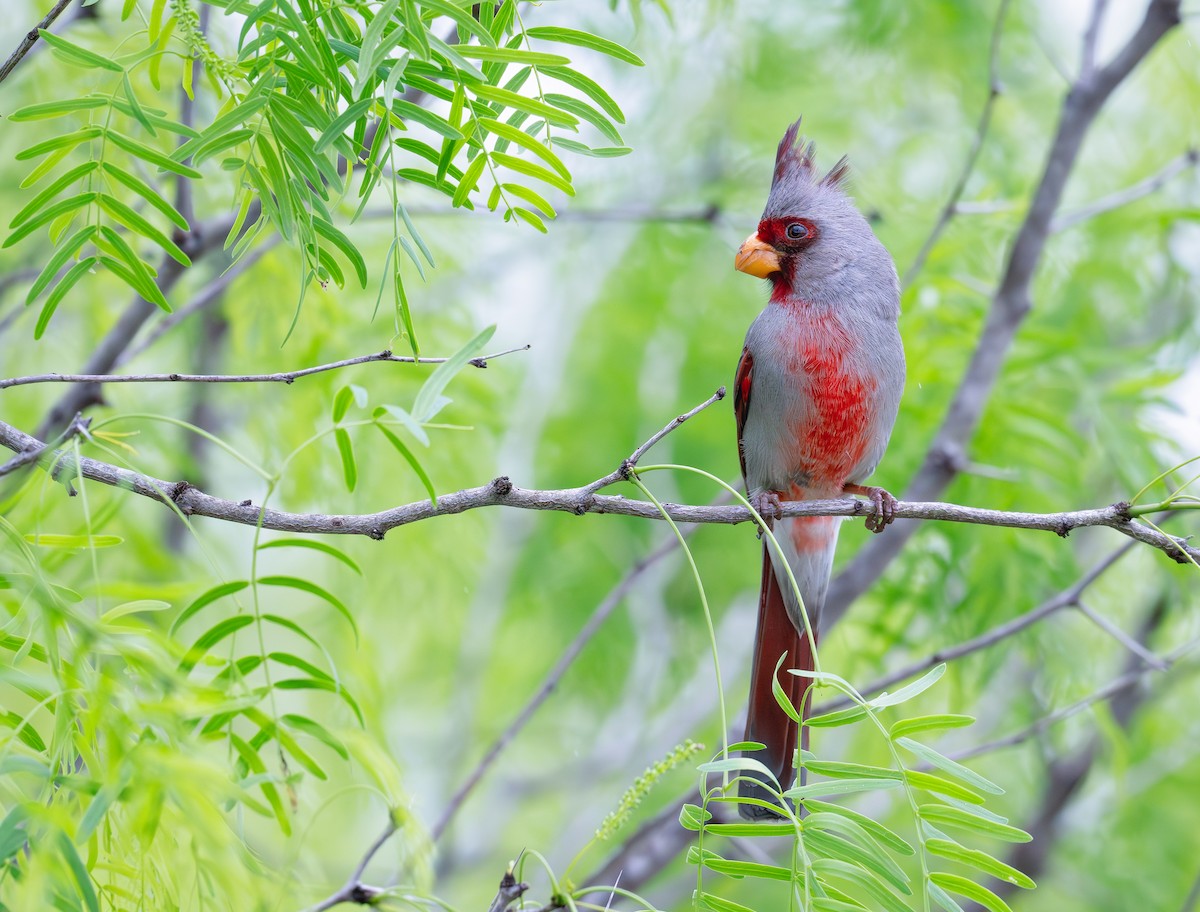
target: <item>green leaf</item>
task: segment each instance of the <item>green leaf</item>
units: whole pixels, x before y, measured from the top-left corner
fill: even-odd
[[[127,284],[131,289],[144,298],[169,313],[171,309],[170,305],[162,295],[156,284],[146,279],[147,273],[145,265],[137,261],[141,268],[137,270],[132,270],[126,261],[110,256],[101,255],[99,259],[107,270]],[[104,227],[100,230],[103,234]],[[98,245],[101,239],[97,239]]]
[[[811,772],[833,778],[871,778],[903,780],[903,773],[895,769],[847,762],[806,760],[803,765]]]
[[[413,405],[412,414],[416,421],[423,423],[431,420],[443,406],[442,393],[454,376],[468,364],[492,337],[496,328],[494,324],[483,330],[456,352],[435,368],[418,392]]]
[[[9,120],[15,122],[31,121],[58,117],[84,110],[89,110],[105,106],[109,103],[106,97],[98,95],[88,95],[83,97],[30,105],[20,108],[8,115]]]
[[[281,690],[317,690],[337,694],[344,700],[354,713],[360,725],[365,725],[364,717],[357,703],[345,689],[341,687],[335,682],[318,678],[298,678],[275,681],[275,688]]]
[[[809,718],[805,724],[810,727],[835,727],[848,724],[853,724],[866,716],[867,710],[862,706],[856,705],[845,709],[831,712]]]
[[[545,100],[556,107],[569,112],[582,120],[592,124],[608,139],[619,146],[623,146],[623,140],[619,132],[613,124],[600,112],[587,103],[573,97],[554,93],[546,93]]]
[[[547,67],[541,69],[542,75],[548,75],[582,92],[598,105],[602,111],[618,123],[624,124],[626,120],[622,110],[610,94],[597,83],[588,77],[569,68],[563,67]]]
[[[37,320],[34,331],[34,340],[40,340],[44,334],[52,317],[60,303],[81,277],[94,267],[99,261],[97,257],[93,256],[82,260],[72,266],[47,297]]]
[[[165,216],[177,227],[182,231],[189,231],[189,224],[182,214],[166,199],[147,183],[138,177],[106,160],[103,164],[103,171],[135,193]]]
[[[852,883],[864,890],[881,906],[889,912],[912,912],[907,905],[870,872],[850,863],[838,859],[822,858],[813,860],[812,866],[815,871],[826,876],[833,875],[844,881]]]
[[[975,902],[992,912],[1012,912],[1011,908],[998,896],[984,887],[966,878],[957,875],[939,872],[930,874],[930,881],[939,887],[962,896]]]
[[[128,229],[149,239],[175,260],[185,267],[191,266],[191,259],[173,241],[132,208],[108,194],[100,193],[97,199],[99,205],[115,219]]]
[[[57,179],[33,197],[12,219],[9,224],[9,228],[16,228],[36,212],[42,211],[46,203],[71,184],[83,177],[93,172],[99,167],[99,162],[89,161],[72,169]]]
[[[109,58],[83,48],[64,38],[43,28],[39,28],[38,33],[43,40],[55,50],[57,56],[69,63],[86,68],[97,68],[119,73],[124,72],[121,66]]]
[[[452,198],[452,205],[456,207],[462,207],[477,184],[487,162],[486,154],[479,154],[468,166],[459,182]]]
[[[252,615],[243,614],[230,617],[216,623],[202,634],[187,651],[179,666],[180,670],[185,672],[191,670],[211,648],[225,638],[254,623],[255,619]]]
[[[870,705],[875,708],[881,708],[900,704],[913,698],[934,685],[944,674],[947,667],[945,663],[941,663],[930,670],[919,679],[892,693],[886,692],[875,697],[870,701]]]
[[[406,445],[386,426],[377,422],[376,425],[393,446],[405,459],[421,481],[433,504],[437,506],[437,496],[436,491],[427,473]]]
[[[13,728],[17,738],[35,752],[42,753],[46,751],[46,746],[43,740],[31,723],[27,721],[17,712],[0,710],[0,724]],[[0,846],[4,843],[2,834],[0,834]],[[0,850],[0,863],[4,860],[3,854]]]
[[[58,830],[57,835],[58,852],[72,874],[79,889],[79,895],[89,912],[99,912],[99,903],[88,871],[70,839],[65,832]]]
[[[918,771],[905,770],[905,778],[911,787],[947,796],[973,804],[982,804],[984,800],[978,793],[949,779]]]
[[[443,118],[428,109],[397,97],[392,103],[391,108],[392,112],[403,120],[422,124],[442,136],[451,139],[456,140],[464,138],[460,130]]]
[[[558,189],[569,196],[575,196],[575,191],[571,183],[565,180],[555,173],[547,169],[520,158],[499,152],[494,152],[491,157],[495,163],[522,174],[533,177]]]
[[[182,176],[194,179],[202,177],[201,173],[194,168],[176,161],[160,151],[112,129],[105,129],[105,133],[108,139],[115,145],[145,162],[155,165],[161,169]]]
[[[477,96],[486,101],[497,102],[507,107],[543,118],[553,124],[572,128],[579,123],[578,118],[557,107],[503,88],[481,84],[470,87]]]
[[[1004,794],[1004,789],[972,770],[946,757],[932,748],[906,737],[901,737],[895,742],[932,765],[960,779],[968,784],[985,792],[998,795]]]
[[[243,581],[234,581],[220,584],[209,589],[199,596],[182,611],[169,628],[169,635],[173,637],[180,626],[205,607],[225,597],[246,589],[250,583]]]
[[[60,244],[32,285],[26,297],[26,304],[32,303],[57,275],[59,271],[97,232],[97,227],[93,224],[89,224],[74,234],[65,242]]]
[[[644,65],[642,60],[636,55],[616,42],[578,30],[555,26],[539,26],[525,30],[528,37],[587,48],[607,55],[636,66]]]
[[[24,847],[28,841],[28,832],[25,825],[29,818],[29,812],[24,804],[15,804],[0,823],[0,864],[5,863]]]
[[[969,715],[953,714],[935,714],[905,719],[898,721],[891,726],[889,733],[891,738],[895,740],[901,737],[925,731],[935,731],[968,726],[974,722],[975,718]]]
[[[333,244],[352,265],[361,286],[365,288],[368,279],[366,264],[362,255],[345,234],[324,218],[313,217],[313,227],[318,235]]]
[[[914,854],[914,849],[909,843],[881,823],[866,815],[843,806],[808,798],[804,803],[814,817],[819,814],[827,814],[844,818],[857,824],[882,843],[900,854],[909,855]]]
[[[97,199],[99,194],[93,190],[70,197],[44,209],[40,214],[27,220],[7,237],[3,243],[4,248],[12,246],[39,228],[63,215],[74,212],[81,208],[89,205]]]
[[[331,413],[333,422],[338,423],[344,418],[349,406],[354,398],[353,390],[348,386],[343,386],[338,392],[335,397],[332,407]]]
[[[944,890],[936,884],[927,880],[927,890],[931,899],[946,912],[965,912],[965,910]]]
[[[606,158],[619,157],[632,153],[632,148],[625,146],[603,147],[590,147],[580,142],[560,137],[553,137],[552,141],[555,145],[572,152],[594,158]]]
[[[285,714],[280,717],[281,723],[296,731],[303,733],[327,745],[345,760],[349,760],[349,754],[344,744],[320,724],[307,717],[295,714]]]
[[[889,779],[869,778],[867,779],[844,779],[801,786],[790,789],[784,792],[784,796],[799,801],[809,798],[887,789],[898,787],[903,783],[897,779]]]
[[[805,842],[810,851],[823,857],[838,859],[859,867],[874,874],[904,895],[911,895],[912,891],[908,884],[908,876],[876,845],[867,848],[841,836],[816,828],[805,831]]]
[[[313,151],[318,154],[322,153],[338,139],[339,139],[350,125],[360,120],[375,103],[375,97],[366,97],[349,105],[346,110],[333,120],[319,138],[313,147]]]
[[[154,599],[141,599],[122,603],[104,612],[99,619],[102,624],[108,624],[122,617],[141,612],[156,612],[170,609],[172,605],[168,602]]]
[[[342,462],[344,478],[348,491],[353,492],[357,483],[357,470],[351,438],[346,430],[340,427],[335,429],[335,440]]]
[[[359,633],[356,622],[348,608],[330,592],[310,581],[290,576],[268,576],[260,578],[258,582],[263,585],[296,589],[313,595],[327,602],[345,618],[354,632],[355,641],[357,645]]]
[[[103,819],[111,805],[118,796],[120,790],[110,785],[106,785],[97,791],[84,814],[77,825],[75,839],[76,845],[82,845],[90,838],[95,829]]]
[[[552,219],[556,217],[556,212],[553,206],[543,197],[530,188],[514,183],[503,183],[503,187],[506,192],[525,201],[536,207],[547,217]],[[514,207],[514,212],[523,211]]]
[[[794,876],[791,869],[774,865],[726,859],[713,852],[706,850],[702,852],[698,846],[689,846],[686,858],[688,864],[703,864],[706,868],[733,878],[751,877],[756,879],[779,880],[790,882],[796,879],[802,882],[802,876]]]
[[[699,831],[704,823],[712,819],[712,814],[695,804],[685,803],[681,808],[679,818],[680,825],[685,829],[695,832]]]
[[[564,66],[570,64],[570,59],[560,55],[536,52],[521,49],[501,47],[489,47],[470,45],[455,45],[455,50],[464,57],[489,61],[542,66]]]
[[[930,853],[977,869],[996,878],[1024,889],[1032,889],[1036,886],[1033,880],[1022,872],[982,851],[967,848],[949,840],[931,839],[924,844]]]
[[[702,891],[693,895],[699,905],[714,912],[756,912],[751,908],[730,900]]]
[[[980,816],[962,808],[952,807],[941,804],[924,804],[919,806],[918,811],[921,818],[940,828],[956,828],[1014,843],[1024,843],[1032,840],[1032,836],[1024,830]]]
[[[509,210],[513,215],[530,225],[542,233],[547,233],[548,230],[544,222],[536,213],[522,207],[514,207]]]
[[[45,533],[29,533],[24,536],[25,540],[31,544],[42,547],[55,548],[80,548],[85,549],[111,547],[121,544],[123,539],[114,535],[61,534]]]
[[[558,156],[549,148],[532,136],[512,125],[490,118],[479,118],[477,122],[479,126],[499,137],[507,140],[539,157],[557,171],[566,180],[570,180],[571,176],[570,172]]]

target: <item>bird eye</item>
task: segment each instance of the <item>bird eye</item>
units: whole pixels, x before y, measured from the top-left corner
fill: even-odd
[[[792,223],[787,226],[786,234],[789,239],[798,240],[806,238],[809,233],[807,227],[800,223]]]

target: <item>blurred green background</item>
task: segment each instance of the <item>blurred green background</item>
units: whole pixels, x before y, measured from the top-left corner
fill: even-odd
[[[905,274],[960,174],[988,91],[988,56],[996,3],[735,2],[639,8],[592,3],[530,6],[526,19],[575,25],[628,44],[647,62],[638,70],[580,50],[574,61],[609,89],[626,111],[627,157],[571,160],[578,188],[547,235],[449,207],[449,201],[414,185],[401,191],[439,266],[424,281],[404,263],[423,354],[450,354],[486,324],[498,326],[488,350],[530,346],[455,379],[441,429],[418,455],[442,494],[507,475],[522,488],[576,487],[613,470],[645,437],[731,380],[745,330],[766,299],[765,287],[731,268],[736,245],[757,224],[781,130],[801,113],[823,166],[850,155],[852,193]],[[381,541],[336,540],[364,574],[306,550],[263,551],[257,572],[305,576],[338,596],[358,620],[359,642],[329,605],[297,591],[263,588],[263,608],[299,622],[328,653],[366,722],[330,694],[281,693],[279,712],[304,712],[359,746],[357,763],[313,742],[327,781],[293,769],[287,838],[273,821],[238,811],[223,819],[234,846],[223,859],[177,846],[176,863],[214,869],[260,908],[295,909],[340,885],[386,819],[377,781],[411,809],[412,821],[367,870],[371,882],[410,881],[462,909],[485,908],[508,859],[537,848],[561,873],[636,776],[686,738],[720,747],[711,654],[696,589],[678,552],[644,572],[432,847],[423,834],[611,589],[670,533],[652,521],[492,508],[398,528]],[[1190,165],[1155,192],[1052,235],[1033,287],[1034,309],[1020,330],[948,502],[1043,512],[1123,501],[1165,469],[1200,452],[1197,293],[1200,281],[1200,181]],[[1066,763],[1091,750],[1084,776],[1038,834],[1038,890],[1008,899],[1016,910],[1182,909],[1200,870],[1195,662],[1185,658],[1168,673],[1147,674],[1135,716],[1122,726],[1103,701],[1015,747],[983,754],[971,765],[1009,789],[994,805],[1016,825],[1034,828]],[[902,299],[909,379],[891,447],[875,479],[899,495],[924,456],[970,355],[1044,159],[1090,5],[1013,2],[1004,22],[994,120],[956,216]],[[826,638],[822,664],[858,685],[1019,615],[1068,587],[1124,539],[1110,529],[1080,529],[1065,540],[1041,532],[928,523]],[[257,462],[272,467],[322,427],[337,389],[357,383],[375,404],[410,404],[429,367],[375,363],[282,385],[111,385],[96,416],[118,417],[129,463],[158,478],[185,479],[222,498],[262,500],[263,483],[230,456],[177,428],[135,416],[146,412],[194,420]],[[233,282],[223,298],[120,366],[122,371],[270,372],[402,346],[386,304],[373,319],[379,269],[391,240],[390,216],[348,227],[372,269],[367,291],[311,288],[287,344],[302,271],[296,253],[280,245]],[[1123,671],[1127,650],[1070,608],[957,663],[918,707],[980,717],[939,744],[946,753],[987,743],[1096,691]],[[248,577],[254,530],[200,519],[193,538],[161,506],[90,484],[86,506],[122,544],[54,557],[53,579],[105,603],[160,598],[178,609],[219,580]],[[1196,9],[1116,93],[1089,134],[1063,200],[1066,213],[1144,180],[1200,142]],[[79,287],[36,345],[23,291],[48,249],[30,244],[0,251],[0,361],[3,376],[77,369],[128,302],[128,291],[106,276]],[[371,512],[426,497],[419,480],[383,439],[363,429],[355,438],[360,483],[348,494],[332,437],[293,460],[273,504],[293,512]],[[1196,572],[1138,546],[1086,591],[1085,604],[1133,634],[1161,604],[1147,646],[1164,654],[1200,633]],[[690,538],[713,611],[731,716],[746,698],[761,546],[748,527],[709,526]],[[695,465],[732,482],[738,471],[729,399],[667,436],[647,459]],[[3,509],[20,531],[83,531],[82,504],[38,476]],[[0,89],[4,111],[73,91],[50,54],[38,55]],[[582,878],[649,818],[695,784],[687,765],[662,780],[620,834],[590,851],[571,876]],[[7,212],[27,202],[14,152],[57,129],[55,121],[0,128],[0,197]],[[31,432],[62,390],[48,384],[0,392],[2,420]],[[662,908],[686,908],[696,875],[678,856],[638,889]],[[828,730],[813,742],[822,757],[870,762],[879,749],[865,732]],[[648,480],[659,499],[705,504],[720,492],[695,476],[656,473]],[[116,4],[104,0],[68,34],[94,48],[120,35]],[[1106,59],[1140,19],[1142,3],[1112,2],[1099,41]],[[753,908],[776,908],[781,892],[711,876],[711,888]],[[12,47],[47,4],[10,3],[0,47]],[[216,274],[207,261],[182,281],[171,300],[182,305]],[[223,213],[230,191],[213,182],[197,202],[202,213]],[[867,540],[860,522],[842,529],[839,566]],[[907,826],[891,799],[876,797],[853,806]],[[321,652],[280,629],[269,634],[320,665]],[[7,806],[26,789],[10,770],[0,794]],[[0,894],[15,909],[28,897],[9,876]],[[10,676],[0,703],[28,711]],[[201,93],[200,120],[215,109]]]

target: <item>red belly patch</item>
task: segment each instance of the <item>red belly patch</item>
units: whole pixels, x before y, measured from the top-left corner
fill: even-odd
[[[869,420],[869,402],[875,390],[875,382],[847,369],[844,356],[851,345],[845,329],[833,316],[823,315],[813,319],[799,346],[793,368],[807,376],[811,401],[810,414],[795,429],[800,472],[812,478],[809,487],[841,489],[863,457],[868,443],[866,436]]]

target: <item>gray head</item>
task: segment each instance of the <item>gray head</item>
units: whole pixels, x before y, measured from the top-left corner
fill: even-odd
[[[891,296],[899,294],[893,261],[844,189],[849,165],[844,157],[822,176],[815,165],[815,146],[799,136],[800,120],[789,127],[779,145],[770,193],[758,229],[743,245],[734,264],[739,270],[773,281],[775,297],[796,297],[812,303],[833,302],[866,290]]]

